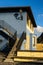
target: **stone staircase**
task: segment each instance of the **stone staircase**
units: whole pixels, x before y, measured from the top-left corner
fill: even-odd
[[[19,39],[17,37],[17,39],[14,45],[8,55],[4,62],[8,62],[13,61],[12,62],[14,61],[12,60],[14,57],[14,53],[16,50],[16,46]],[[9,60],[10,60],[11,61],[9,61]]]
[[[0,62],[3,62],[5,58],[5,53],[4,55],[1,51],[0,54]]]

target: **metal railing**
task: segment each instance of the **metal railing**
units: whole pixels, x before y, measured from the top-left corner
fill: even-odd
[[[21,48],[22,43],[24,40],[25,38],[26,40],[26,34],[27,33],[23,32],[17,44],[16,48],[16,52],[15,53]]]

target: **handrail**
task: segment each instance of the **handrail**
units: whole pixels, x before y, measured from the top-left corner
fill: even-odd
[[[7,34],[2,30],[0,30],[0,35],[1,35],[9,41],[9,44],[7,45],[9,49],[8,51],[5,49],[7,52],[6,58],[8,54],[11,50],[16,41],[17,37],[17,32],[14,33],[14,36],[10,36]],[[3,50],[2,52],[4,52]],[[6,46],[6,48],[7,48],[7,47]],[[5,51],[5,53],[6,53],[6,52]]]
[[[24,39],[26,39],[26,34],[27,33],[23,32],[18,42],[16,48],[18,49],[16,50],[17,52],[20,48]]]

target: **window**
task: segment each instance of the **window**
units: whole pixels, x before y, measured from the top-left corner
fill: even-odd
[[[33,24],[31,22],[31,29],[33,32]]]
[[[31,28],[31,19],[30,21],[30,30]]]
[[[33,38],[33,47],[35,47],[36,42],[36,38],[34,36]]]

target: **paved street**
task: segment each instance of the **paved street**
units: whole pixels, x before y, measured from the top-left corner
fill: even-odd
[[[5,62],[7,63],[2,62],[4,63],[0,63],[0,65],[41,65],[43,63],[20,63],[14,62],[16,63],[10,63],[12,62],[9,63]]]

